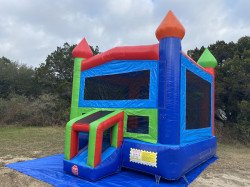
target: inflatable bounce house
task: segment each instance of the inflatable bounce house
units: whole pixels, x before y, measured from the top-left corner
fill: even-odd
[[[159,26],[155,33],[159,43],[152,45],[116,47],[100,54],[94,56],[85,38],[75,47],[72,53],[74,60],[74,66],[71,113],[70,120],[66,126],[66,132],[64,166],[64,171],[68,173],[90,181],[95,181],[121,171],[122,167],[154,175],[157,181],[162,177],[168,180],[176,180],[212,157],[216,155],[216,138],[214,134],[214,72],[217,62],[213,55],[206,49],[197,63],[181,51],[181,41],[185,34],[185,29],[170,10]]]

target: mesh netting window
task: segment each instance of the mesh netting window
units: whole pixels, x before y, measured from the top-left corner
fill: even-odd
[[[96,112],[79,120],[75,122],[77,123],[88,124],[93,122],[99,119],[100,118],[101,118],[113,112],[111,111],[100,111]]]
[[[110,147],[111,147],[111,129],[110,128],[106,130],[105,130],[103,134],[102,150],[102,152],[103,152]]]
[[[130,116],[129,114],[127,122],[127,132],[136,133],[144,134],[148,134],[149,132],[149,117],[147,116]]]
[[[84,98],[86,100],[126,100],[145,99],[149,99],[149,89],[150,75],[150,71],[148,70],[142,70],[144,71],[140,71],[127,73],[108,75],[101,76],[91,77],[85,79]]]
[[[186,73],[186,129],[196,129],[210,127],[211,119],[211,84],[200,77],[196,75],[190,71],[187,70]]]
[[[80,151],[86,149],[88,144],[88,133],[84,132],[79,132],[78,137],[78,150]]]

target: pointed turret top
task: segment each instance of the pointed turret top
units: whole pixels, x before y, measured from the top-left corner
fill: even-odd
[[[93,53],[85,38],[83,38],[81,42],[74,48],[72,52],[72,56],[75,58],[89,58],[93,56]]]
[[[185,33],[185,29],[180,22],[173,13],[172,11],[169,11],[161,23],[158,27],[155,33],[158,40],[159,40],[166,37],[176,37],[182,39],[184,37]]]
[[[218,65],[217,61],[210,51],[206,48],[202,54],[197,62],[200,65],[205,68],[214,68]]]

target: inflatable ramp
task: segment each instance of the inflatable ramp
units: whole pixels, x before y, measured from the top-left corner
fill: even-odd
[[[124,112],[120,110],[110,111],[99,110],[95,110],[70,121],[67,125],[66,134],[71,132],[70,140],[66,138],[66,153],[64,163],[64,170],[68,173],[79,176],[79,177],[94,181],[116,172],[120,171],[121,167],[121,151],[120,147],[122,143],[123,135]]]

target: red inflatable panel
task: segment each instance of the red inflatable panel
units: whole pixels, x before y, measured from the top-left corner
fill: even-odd
[[[118,147],[121,146],[123,139],[123,130],[120,130],[124,128],[123,127],[124,112],[122,112],[112,117],[101,123],[100,124],[97,129],[96,136],[96,145],[95,150],[94,163],[94,167],[96,167],[101,161],[102,150],[103,136],[103,132],[107,129],[113,126],[118,123]]]
[[[108,62],[114,60],[158,60],[159,58],[159,47],[158,43],[153,45],[137,46],[132,46],[116,47],[111,49],[107,51],[92,57],[86,60],[83,60],[81,66],[81,71],[83,71],[91,68]]]
[[[208,72],[212,75],[214,76],[214,68],[210,68],[209,67],[205,68],[207,72]]]
[[[91,49],[85,38],[83,38],[83,40],[74,48],[72,52],[72,56],[75,58],[89,58],[93,56],[92,50]]]
[[[89,132],[89,124],[74,123],[72,127],[72,130],[79,132]]]
[[[74,123],[72,127],[71,135],[70,152],[70,159],[71,159],[75,156],[77,155],[78,151],[78,132],[88,132],[89,130],[89,124]]]

